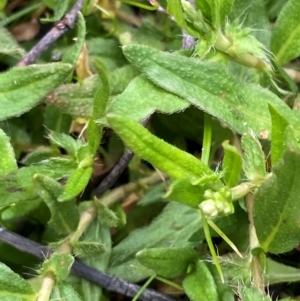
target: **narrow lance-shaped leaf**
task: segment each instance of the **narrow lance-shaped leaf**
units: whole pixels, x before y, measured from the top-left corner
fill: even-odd
[[[100,117],[104,117],[106,107],[109,100],[110,92],[110,88],[108,76],[105,66],[101,62],[100,60],[96,60],[95,65],[99,76],[100,84],[100,88],[96,92],[94,98],[93,107],[93,111],[92,116],[89,122],[88,131],[88,142],[90,149],[91,157],[95,154],[98,148],[102,138],[102,133],[103,125],[97,124],[96,119],[99,119]]]
[[[80,192],[82,192],[87,185],[94,169],[90,166],[84,166],[82,167],[78,167],[74,173],[70,176],[64,188],[63,193],[59,196],[58,200],[61,202],[69,201],[76,197]],[[88,158],[88,162],[92,159]]]
[[[44,201],[49,208],[51,214],[51,218],[49,222],[49,226],[53,228],[57,233],[64,234],[68,234],[76,230],[79,220],[79,213],[74,201],[65,203],[60,203],[57,199],[63,190],[63,186],[54,180],[48,177],[43,175],[38,174],[34,176],[34,183],[36,190],[38,194]]]
[[[192,301],[201,301],[206,300],[215,301],[219,301],[216,285],[213,277],[210,271],[203,261],[198,261],[195,265],[194,270],[184,278],[183,283],[183,287],[185,292]]]
[[[281,158],[286,147],[286,131],[287,127],[289,124],[287,120],[273,107],[269,104],[269,110],[271,115],[272,121],[272,130],[271,149],[271,153],[272,165],[274,165],[279,162]]]
[[[17,170],[18,168],[15,157],[14,151],[10,143],[10,140],[1,128],[0,131],[0,150],[1,154],[0,159],[0,176],[4,175],[9,172]]]
[[[278,61],[282,64],[286,63],[300,55],[300,27],[299,20],[300,2],[297,0],[289,0],[283,8],[279,15],[274,27],[271,42],[271,50],[275,55]]]
[[[149,79],[157,85],[183,98],[199,108],[204,110],[229,125],[231,128],[240,133],[246,133],[251,129],[259,136],[266,133],[270,133],[271,129],[271,120],[268,108],[268,103],[270,103],[294,124],[298,124],[289,107],[282,102],[276,95],[265,89],[257,85],[241,82],[230,73],[227,68],[217,63],[190,58],[174,54],[164,53],[148,47],[140,45],[130,45],[123,47],[123,51],[128,60],[134,64],[140,71],[146,74]]]
[[[234,4],[234,0],[206,0],[208,1],[211,8],[212,20],[214,28],[218,30],[219,29],[223,26],[225,22],[227,17],[230,13],[233,5]]]
[[[23,67],[16,67],[4,73],[0,74],[0,121],[14,116],[18,116],[34,107],[39,101],[63,82],[70,72],[72,68],[72,65],[61,63],[51,63],[43,65],[34,65]]]
[[[224,175],[224,180],[226,184],[227,187],[232,187],[238,184],[241,175],[242,169],[242,159],[241,155],[238,151],[237,148],[229,144],[229,140],[222,143],[222,144],[224,151],[224,156],[222,164],[223,169],[225,174]]]
[[[284,152],[282,160],[278,164],[273,167],[272,176],[263,183],[255,196],[253,213],[254,223],[260,245],[265,252],[270,252],[275,254],[286,253],[299,244],[299,219],[300,211],[299,207],[300,193],[300,185],[297,184],[300,178],[300,155],[299,151],[289,150],[289,149]]]
[[[266,176],[265,157],[260,143],[255,134],[251,132],[242,136],[241,144],[242,142],[242,148],[244,153],[243,164],[244,171],[248,179],[252,180],[257,179],[265,178]]]
[[[36,300],[37,294],[26,280],[14,272],[8,267],[4,264],[0,262],[0,298],[5,300],[32,301]]]
[[[151,134],[150,132],[141,125],[124,116],[112,115],[108,115],[107,118],[109,123],[126,144],[132,149],[135,154],[146,160],[164,172],[168,174],[174,179],[191,177],[189,178],[197,178],[214,173],[208,167],[195,157],[167,143]]]

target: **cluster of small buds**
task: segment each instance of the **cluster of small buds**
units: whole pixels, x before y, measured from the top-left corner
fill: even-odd
[[[230,191],[229,191],[225,188],[221,188],[219,191],[215,192],[209,189],[205,191],[204,196],[205,200],[199,205],[200,210],[204,213],[206,217],[211,218],[213,218],[219,215],[228,215],[233,213],[234,211],[234,207],[232,203],[232,195]]]
[[[211,32],[211,30],[207,23],[206,23],[202,14],[200,10],[196,9],[195,8],[190,2],[185,0],[181,0],[181,3],[186,21],[187,21],[192,24],[193,27],[201,34],[207,34]]]

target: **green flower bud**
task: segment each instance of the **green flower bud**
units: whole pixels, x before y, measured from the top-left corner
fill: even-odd
[[[199,206],[199,207],[204,214],[205,215],[208,217],[215,217],[217,216],[219,212],[217,208],[216,207],[215,202],[212,200],[205,200],[207,201],[203,201]]]

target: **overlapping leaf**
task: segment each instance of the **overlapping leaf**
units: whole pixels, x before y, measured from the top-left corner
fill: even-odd
[[[268,106],[268,102],[281,111],[283,115],[294,123],[297,122],[290,110],[276,95],[265,89],[257,85],[241,82],[236,78],[223,66],[217,63],[184,57],[177,54],[164,53],[148,47],[137,45],[132,45],[123,47],[124,54],[141,72],[145,73],[150,80],[162,88],[183,98],[192,104],[206,111],[212,115],[223,121],[234,130],[240,133],[248,132],[251,128],[260,138],[265,131],[271,132],[271,121]]]

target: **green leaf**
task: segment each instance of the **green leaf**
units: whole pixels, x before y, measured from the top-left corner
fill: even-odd
[[[284,116],[296,124],[297,122],[288,106],[283,103],[276,95],[265,89],[259,86],[239,81],[229,72],[227,68],[219,64],[207,61],[203,61],[193,58],[184,57],[177,54],[164,53],[151,48],[139,45],[132,45],[123,47],[123,51],[128,60],[134,64],[141,72],[145,73],[152,82],[168,91],[177,95],[183,98],[199,108],[218,118],[239,133],[246,133],[251,129],[259,136],[263,133],[271,131],[271,121],[267,103],[270,103],[280,111]]]
[[[110,92],[110,88],[108,76],[107,71],[105,67],[100,60],[96,60],[95,63],[96,69],[97,69],[100,81],[100,88],[96,92],[94,97],[93,106],[93,113],[88,125],[88,143],[90,150],[90,156],[94,156],[99,147],[102,138],[102,134],[103,126],[96,123],[96,119],[103,117],[105,112],[106,107],[109,100]]]
[[[297,184],[300,177],[300,152],[288,149],[284,152],[282,160],[278,164],[273,167],[272,176],[262,184],[255,196],[253,213],[254,223],[260,245],[265,252],[270,252],[276,254],[284,253],[289,251],[299,244],[299,206],[300,186]]]
[[[68,154],[72,156],[74,158],[76,158],[77,150],[82,144],[82,141],[80,140],[76,140],[69,135],[62,133],[53,132],[51,131],[48,137],[51,142],[62,148],[66,150]]]
[[[174,247],[175,248],[156,248],[146,249],[139,251],[136,255],[137,260],[143,265],[150,269],[154,270],[158,275],[167,278],[173,278],[177,277],[186,273],[190,263],[194,263],[198,258],[198,254],[193,248],[185,247],[178,248]]]
[[[71,71],[72,67],[71,65],[62,63],[51,63],[43,65],[34,65],[23,67],[16,67],[4,73],[0,74],[0,84],[1,88],[0,97],[1,102],[0,119],[1,121],[14,116],[18,116],[34,107],[44,97],[56,87],[61,84]]]
[[[260,292],[258,288],[254,287],[249,288],[245,286],[241,286],[239,292],[241,299],[241,301],[269,301],[273,300],[269,297],[271,296],[266,296],[261,292]]]
[[[241,141],[242,147],[244,153],[243,157],[243,168],[246,175],[249,180],[261,179],[266,177],[265,157],[260,143],[256,136],[251,132],[247,134],[244,134]]]
[[[139,72],[134,66],[130,65],[125,65],[124,67],[116,69],[116,70],[110,73],[110,79],[111,95],[114,96],[119,94],[122,93],[132,80],[140,74]]]
[[[13,206],[18,203],[26,201],[35,201],[39,199],[39,197],[33,186],[33,176],[37,173],[43,174],[57,180],[62,178],[72,170],[69,165],[71,160],[67,160],[67,165],[61,164],[62,163],[50,165],[44,162],[42,164],[28,167],[21,168],[16,171],[8,173],[0,178],[0,192],[1,196],[0,203],[0,208],[2,209],[8,206]],[[61,158],[53,158],[50,162],[55,159],[60,161],[63,160],[65,164],[66,160],[63,159],[59,160]],[[68,165],[69,170],[65,171]]]
[[[213,172],[204,164],[199,160],[190,154],[186,153],[156,137],[141,125],[124,116],[112,115],[108,115],[107,118],[109,123],[126,144],[132,149],[135,154],[146,160],[164,172],[170,175],[170,177],[175,179],[182,178],[199,178],[203,176],[213,174]]]
[[[111,103],[108,108],[108,113],[124,115],[136,121],[141,121],[153,113],[158,112],[170,114],[176,112],[186,109],[190,104],[176,95],[167,92],[153,84],[144,77],[143,76],[139,76],[130,83],[123,93],[116,97]]]
[[[0,160],[0,176],[2,176],[12,171],[14,171],[18,169],[18,168],[15,157],[14,151],[10,143],[10,140],[8,136],[4,133],[2,129],[0,129],[0,149],[1,153]]]
[[[191,184],[191,179],[187,178],[182,178],[184,179],[179,179],[174,181],[170,186],[168,191],[164,196],[164,198],[181,203],[194,208],[197,208],[198,206],[204,198],[203,197],[205,190],[209,187],[205,186],[200,186]]]
[[[96,257],[85,257],[83,253],[83,257],[79,256],[80,260],[81,260],[88,265],[93,267],[103,272],[106,272],[111,254],[111,237],[109,228],[104,226],[99,223],[98,219],[95,219],[85,232],[82,237],[82,242],[96,242],[103,245],[106,251],[100,255]],[[100,300],[100,296],[102,295],[102,288],[101,288],[87,280],[81,278],[82,293],[84,301],[89,301]]]
[[[70,176],[66,184],[62,193],[58,198],[59,202],[62,202],[69,201],[76,197],[79,193],[83,191],[87,185],[91,177],[93,170],[93,168],[88,166],[89,167],[81,167],[77,168],[75,172]]]
[[[224,150],[224,156],[222,164],[222,167],[224,171],[224,180],[226,184],[227,187],[232,187],[236,186],[239,182],[242,170],[242,158],[236,147],[229,144],[228,140],[224,142],[223,141],[222,146]]]
[[[117,227],[120,221],[116,214],[106,206],[100,201],[98,203],[97,201],[98,213],[98,218],[100,223],[108,227]]]
[[[267,258],[267,269],[265,274],[264,275],[265,283],[267,283],[271,285],[274,284],[286,282],[290,283],[293,282],[299,282],[300,280],[300,269],[280,263],[273,260],[269,258]]]
[[[274,27],[272,36],[271,45],[271,49],[278,61],[282,64],[284,64],[295,58],[299,56],[300,52],[300,30],[299,17],[298,13],[300,9],[300,2],[297,0],[289,0],[283,8],[280,13]]]
[[[0,27],[0,53],[5,55],[9,55],[13,57],[20,58],[24,55],[25,55],[25,53],[24,49],[20,47],[14,38],[6,28],[2,27]]]
[[[94,96],[96,90],[99,84],[98,77],[96,76],[92,76],[85,79],[82,83],[70,84],[66,84],[59,87],[47,98],[48,102],[49,102],[57,107],[63,112],[69,114],[73,116],[88,117],[92,116]]]
[[[45,109],[44,118],[44,126],[51,131],[62,133],[69,133],[69,130],[71,126],[72,121],[72,117],[70,115],[66,114],[65,114],[55,106],[49,103],[48,102]]]
[[[195,265],[194,270],[185,277],[183,281],[183,287],[185,292],[192,301],[201,301],[206,300],[215,301],[219,301],[216,285],[213,277],[210,271],[203,261],[198,261]]]
[[[49,177],[39,174],[34,175],[34,183],[36,190],[38,194],[43,200],[49,208],[51,214],[51,218],[48,224],[59,234],[68,234],[76,230],[79,220],[79,215],[78,210],[75,204],[75,201],[62,203],[58,202],[57,198],[61,194],[63,190],[63,186],[54,180]]]
[[[73,249],[73,253],[82,258],[86,258],[97,257],[105,252],[106,250],[104,245],[98,242],[91,242],[79,241],[81,242],[72,243]]]
[[[167,6],[167,12],[175,18],[177,24],[181,27],[185,28],[186,26],[186,24],[183,13],[180,0],[167,0],[168,5]]]
[[[272,132],[271,147],[271,151],[272,165],[274,165],[279,162],[279,161],[282,157],[283,153],[286,148],[286,130],[289,124],[288,120],[285,119],[280,113],[280,111],[278,111],[273,107],[269,104],[269,110],[271,115],[272,121]]]
[[[64,282],[60,282],[55,285],[52,292],[50,301],[63,300],[82,301],[84,300],[78,295],[78,294],[75,289],[74,289],[70,283],[66,282],[62,281]],[[88,300],[83,299],[86,301]]]
[[[193,243],[188,242],[189,238],[202,227],[200,214],[195,210],[189,207],[176,202],[172,202],[166,206],[162,213],[148,226],[132,231],[127,238],[121,241],[118,245],[113,248],[112,256],[110,262],[108,273],[118,276],[129,281],[135,282],[148,277],[145,274],[135,269],[130,268],[130,265],[141,266],[135,258],[136,253],[146,248],[173,247],[186,247],[193,246]],[[197,243],[204,238],[203,232],[197,237]]]
[[[40,21],[46,23],[51,22],[55,22],[61,19],[68,10],[73,1],[74,0],[68,0],[64,1],[56,1],[56,4],[54,9],[54,13],[53,17],[49,18],[41,18]]]
[[[230,13],[233,6],[235,0],[207,0],[207,2],[210,2],[211,11],[212,19],[212,23],[215,29],[219,30],[224,24],[226,20],[226,19]]]
[[[64,253],[62,254],[57,253],[53,253],[50,258],[44,261],[40,270],[40,274],[44,276],[48,272],[52,271],[55,276],[57,281],[60,282],[65,280],[68,276],[70,272],[72,266],[74,262],[74,258],[72,255]]]
[[[219,301],[233,301],[235,300],[235,296],[231,286],[228,285],[228,283],[222,283],[222,282],[216,267],[214,264],[207,264],[207,266],[209,269],[214,279],[216,285],[217,291],[219,297]],[[233,278],[231,273],[230,277]],[[222,272],[223,270],[223,265],[222,267]]]
[[[0,298],[4,300],[12,300],[33,301],[37,299],[37,295],[33,289],[30,285],[26,280],[15,273],[8,267],[4,264],[0,262]]]

